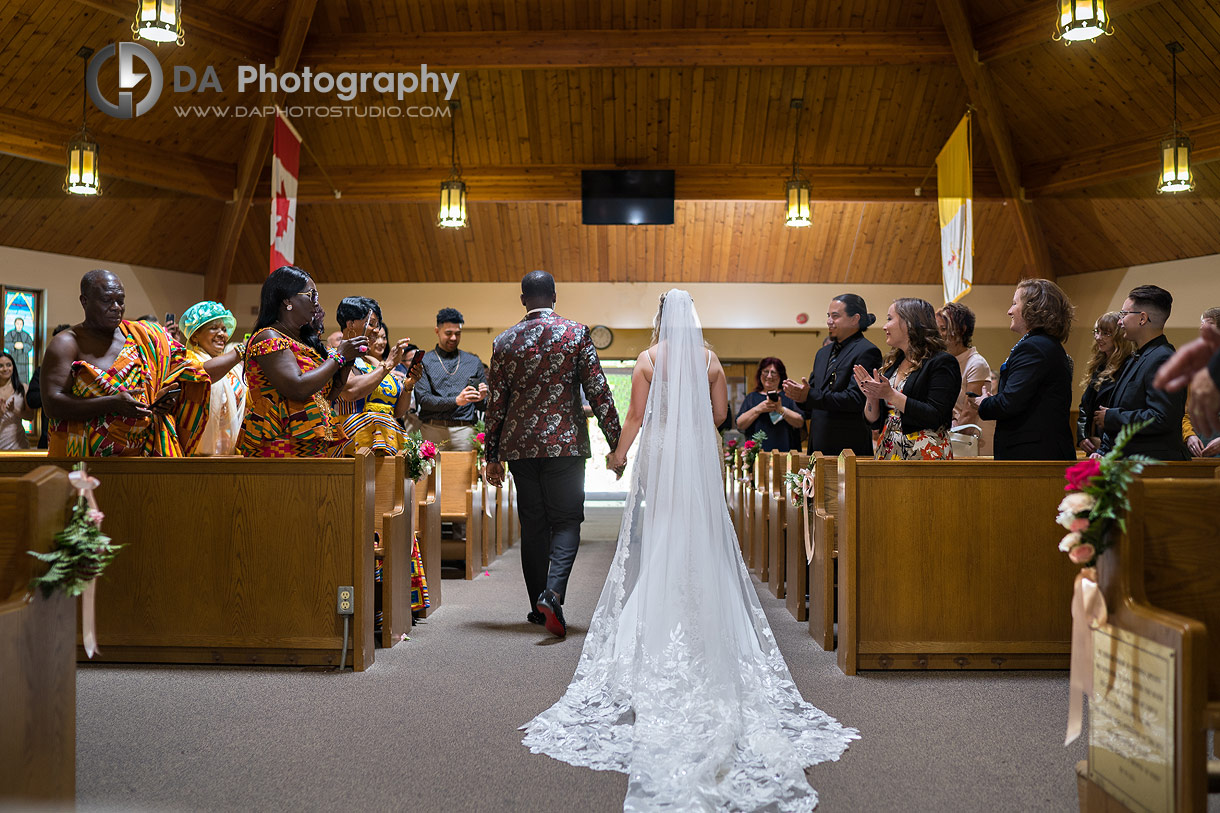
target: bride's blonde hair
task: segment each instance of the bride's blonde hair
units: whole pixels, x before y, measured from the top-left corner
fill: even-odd
[[[657,311],[654,318],[653,330],[650,343],[650,347],[658,345],[663,311],[667,292],[659,295],[659,302]],[[713,345],[705,339],[703,343],[705,348],[710,351],[714,350]]]

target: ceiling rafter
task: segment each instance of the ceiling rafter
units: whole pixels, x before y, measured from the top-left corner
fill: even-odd
[[[328,174],[338,180],[342,197],[335,199],[328,181],[303,167],[297,192],[300,204],[332,204],[437,202],[439,182],[448,176],[449,167],[328,166]],[[926,167],[870,166],[802,166],[802,171],[811,182],[815,201],[830,201],[935,203],[935,182],[928,186]],[[548,165],[464,166],[469,201],[579,201],[581,197],[581,169],[623,169],[609,166],[552,164]],[[675,200],[767,201],[784,199],[784,183],[791,170],[790,164],[767,166],[698,165],[650,166],[645,168],[675,170]],[[991,171],[979,170],[975,180],[976,198],[1001,198],[998,182]],[[270,199],[270,172],[264,169],[255,198],[260,203]],[[914,193],[923,181],[922,198]]]
[[[986,63],[1051,41],[1055,23],[1055,11],[1049,3],[1037,3],[1025,9],[1019,10],[978,28],[974,37],[980,60]],[[1112,0],[1106,6],[1112,19],[1156,3],[1162,0]]]
[[[100,147],[100,166],[103,179],[113,177],[136,182],[145,185],[218,200],[231,199],[235,172],[233,165],[181,153],[136,140],[102,133],[91,129],[91,133]],[[80,129],[19,111],[0,108],[0,152],[39,162],[65,166],[67,143]]]
[[[236,252],[245,220],[250,209],[256,184],[271,151],[274,117],[255,117],[251,122],[244,152],[238,164],[237,183],[233,201],[225,208],[218,231],[215,247],[209,261],[205,277],[205,296],[215,301],[223,301],[228,285]],[[279,50],[275,63],[276,72],[283,73],[294,71],[298,64],[303,46],[318,0],[291,0],[285,11],[284,20],[279,39]],[[285,95],[282,91],[276,94],[267,94],[266,104],[281,105]]]
[[[277,41],[275,32],[225,13],[210,9],[197,2],[186,5],[182,18],[185,39],[189,42],[195,38],[254,61],[265,62],[274,58],[277,51]],[[129,0],[75,0],[80,4],[132,21],[135,4]]]
[[[722,29],[483,31],[403,34],[391,33],[314,36],[302,55],[302,63],[312,67],[351,71],[394,71],[423,63],[436,70],[471,69],[538,69],[697,66],[832,66],[952,64],[953,55],[943,30],[936,28],[891,29]]]
[[[1054,280],[1054,271],[1047,246],[1032,205],[1022,194],[1020,168],[1000,99],[987,67],[978,61],[964,0],[936,0],[964,82],[996,169],[1001,189],[1017,219],[1018,231],[1027,271],[1036,276]]]

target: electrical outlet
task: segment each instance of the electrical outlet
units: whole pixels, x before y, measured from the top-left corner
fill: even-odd
[[[337,603],[337,613],[340,615],[354,615],[354,588],[351,586],[341,586],[338,588]]]

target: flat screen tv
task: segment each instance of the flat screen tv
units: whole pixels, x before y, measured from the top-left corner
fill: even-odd
[[[586,225],[672,225],[674,221],[674,170],[642,170],[582,170],[582,223]]]

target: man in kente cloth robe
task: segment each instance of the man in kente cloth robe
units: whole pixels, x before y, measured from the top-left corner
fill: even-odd
[[[125,292],[121,281],[108,270],[92,270],[82,277],[80,298],[85,320],[53,337],[45,354],[41,383],[44,410],[51,420],[48,455],[76,457],[107,456],[175,457],[191,454],[200,438],[208,414],[210,379],[202,367],[188,359],[184,348],[155,323],[124,320]]]

